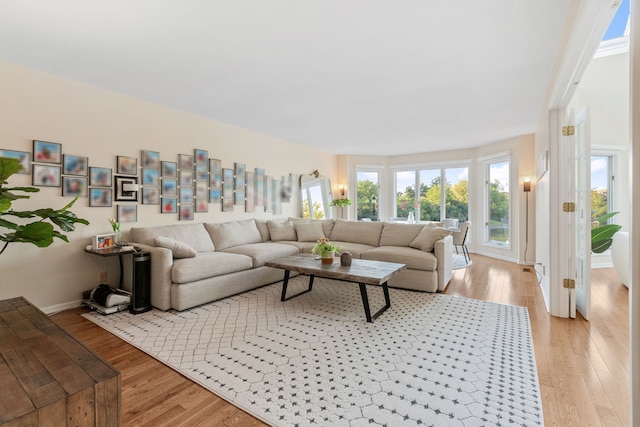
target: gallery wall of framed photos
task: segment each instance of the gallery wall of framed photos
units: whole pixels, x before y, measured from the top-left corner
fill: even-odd
[[[264,168],[257,168],[248,172],[245,163],[235,162],[225,169],[222,159],[210,158],[208,150],[195,149],[189,154],[177,153],[173,159],[162,159],[159,151],[141,149],[139,157],[114,155],[114,165],[94,165],[87,156],[65,153],[61,142],[34,140],[32,152],[0,149],[0,156],[18,159],[23,167],[21,174],[32,174],[32,185],[39,187],[61,187],[61,197],[87,198],[89,207],[103,208],[110,207],[116,202],[116,217],[119,222],[138,222],[137,204],[158,205],[158,214],[176,214],[180,221],[194,220],[196,213],[208,213],[210,204],[219,204],[222,212],[260,212],[282,215],[282,202],[288,202],[298,181],[297,175],[292,173],[278,178],[267,175]]]

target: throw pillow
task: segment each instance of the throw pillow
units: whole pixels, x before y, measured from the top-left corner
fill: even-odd
[[[314,242],[325,237],[323,230],[323,226],[321,222],[314,222],[310,223],[298,223],[294,224],[295,231],[297,235],[297,240],[300,242]]]
[[[442,227],[438,227],[432,224],[425,225],[423,228],[413,241],[408,245],[413,248],[419,249],[426,252],[433,252],[436,241],[437,241],[449,235],[451,235],[451,231]]]
[[[165,248],[171,250],[174,258],[192,258],[196,256],[197,252],[193,248],[186,244],[177,240],[172,239],[167,237],[155,237],[153,240],[153,244],[156,246]]]
[[[289,221],[276,221],[270,220],[266,222],[269,230],[270,237],[272,241],[297,241],[296,232],[293,223]]]

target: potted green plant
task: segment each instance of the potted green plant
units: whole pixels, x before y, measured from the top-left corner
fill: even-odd
[[[328,238],[325,237],[316,241],[316,243],[312,249],[312,254],[319,254],[321,258],[323,264],[331,264],[333,261],[335,251],[336,252],[341,252],[342,248],[335,245],[330,242]]]
[[[30,243],[40,247],[47,247],[51,245],[56,237],[68,243],[68,237],[64,234],[75,230],[75,224],[79,223],[88,225],[89,221],[78,217],[70,209],[76,201],[77,197],[61,209],[44,208],[33,210],[17,211],[12,209],[12,202],[21,199],[30,199],[30,195],[16,193],[35,193],[41,190],[34,187],[8,187],[8,178],[20,171],[22,167],[17,159],[0,158],[0,229],[6,229],[0,235],[0,241],[5,243],[0,250],[1,255],[10,243]],[[30,222],[22,221],[15,223],[6,218],[13,217],[23,220],[37,218]],[[56,230],[54,226],[60,229]]]
[[[622,227],[616,224],[606,224],[605,222],[610,218],[618,214],[620,212],[613,212],[604,215],[596,220],[592,222],[591,235],[591,249],[593,253],[601,253],[609,249],[613,241],[613,237]]]

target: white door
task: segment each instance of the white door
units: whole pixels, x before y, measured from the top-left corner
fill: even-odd
[[[575,299],[576,308],[586,320],[590,320],[591,296],[590,278],[591,258],[591,191],[590,168],[590,110],[586,107],[576,115],[575,124],[575,201],[576,205],[575,218],[575,254],[576,258]]]

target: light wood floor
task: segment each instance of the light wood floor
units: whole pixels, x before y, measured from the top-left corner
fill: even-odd
[[[473,254],[473,265],[466,269],[455,271],[453,278],[445,293],[501,303],[525,306],[529,311],[538,369],[545,424],[549,426],[628,426],[629,391],[628,290],[619,281],[613,269],[592,269],[592,319],[589,323],[580,317],[576,319],[562,319],[548,316],[534,271],[525,272],[523,266]],[[86,309],[79,308],[56,314],[51,317],[122,372],[122,420],[124,426],[144,425],[155,426],[261,426],[265,424],[240,410],[147,355],[80,316]]]

